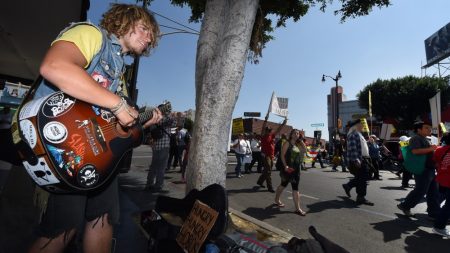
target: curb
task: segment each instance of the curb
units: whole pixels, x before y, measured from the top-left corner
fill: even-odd
[[[263,221],[257,219],[243,213],[230,207],[228,209],[229,213],[233,214],[242,219],[243,220],[247,221],[256,225],[269,232],[277,235],[287,240],[287,241],[291,239],[294,235],[288,233]]]

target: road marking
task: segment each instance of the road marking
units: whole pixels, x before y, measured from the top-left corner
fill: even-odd
[[[394,220],[398,218],[399,217],[395,216],[389,215],[374,211],[362,208],[356,208],[353,210],[357,210],[368,213],[375,215],[381,216],[387,218],[392,219]]]
[[[299,194],[303,197],[308,198],[316,200],[320,200],[320,199],[315,197],[303,194]],[[292,191],[285,191],[287,192],[292,194]]]
[[[364,212],[375,215],[380,216],[391,219],[396,219],[399,217],[395,216],[389,215],[367,209],[363,208],[354,208],[352,209],[357,210],[363,212]],[[320,199],[315,197],[303,194],[299,194],[303,197],[315,200],[320,200]],[[292,194],[292,191],[285,191],[287,192]],[[292,197],[288,197],[288,199],[292,199]],[[341,205],[344,206],[346,205]]]

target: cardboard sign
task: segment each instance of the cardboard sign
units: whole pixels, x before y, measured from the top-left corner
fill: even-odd
[[[244,133],[244,126],[243,119],[241,118],[235,118],[237,119],[233,119],[232,126],[232,133],[233,135],[242,134]]]
[[[189,215],[183,224],[182,228],[177,236],[176,240],[179,246],[183,248],[185,252],[192,253],[198,253],[209,232],[215,223],[218,216],[218,212],[208,206],[197,199]]]
[[[392,124],[383,124],[381,130],[381,132],[379,138],[383,140],[389,140],[391,139],[391,135],[394,129]]]
[[[363,127],[362,132],[364,132],[369,133],[369,129],[367,121],[365,118],[361,118],[361,123]]]

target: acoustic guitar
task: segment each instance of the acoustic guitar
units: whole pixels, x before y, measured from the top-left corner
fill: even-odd
[[[127,129],[121,127],[116,118],[109,110],[76,99],[62,92],[58,91],[45,97],[27,102],[21,107],[18,116],[19,128],[22,139],[28,144],[37,159],[24,159],[23,164],[28,173],[37,184],[46,190],[52,192],[77,192],[90,191],[100,187],[114,175],[118,165],[125,153],[141,144],[144,139],[142,124],[152,118],[154,108],[144,108],[139,111],[138,123]],[[162,114],[167,116],[171,111],[170,101],[158,106]]]

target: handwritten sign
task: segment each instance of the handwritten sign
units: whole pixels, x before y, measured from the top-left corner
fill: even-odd
[[[188,253],[198,253],[209,232],[215,223],[218,215],[218,212],[208,206],[197,199],[189,215],[185,221],[176,239],[177,243]]]
[[[243,119],[241,118],[236,118],[238,119],[233,119],[232,128],[232,134],[235,135],[244,133],[244,126]]]

